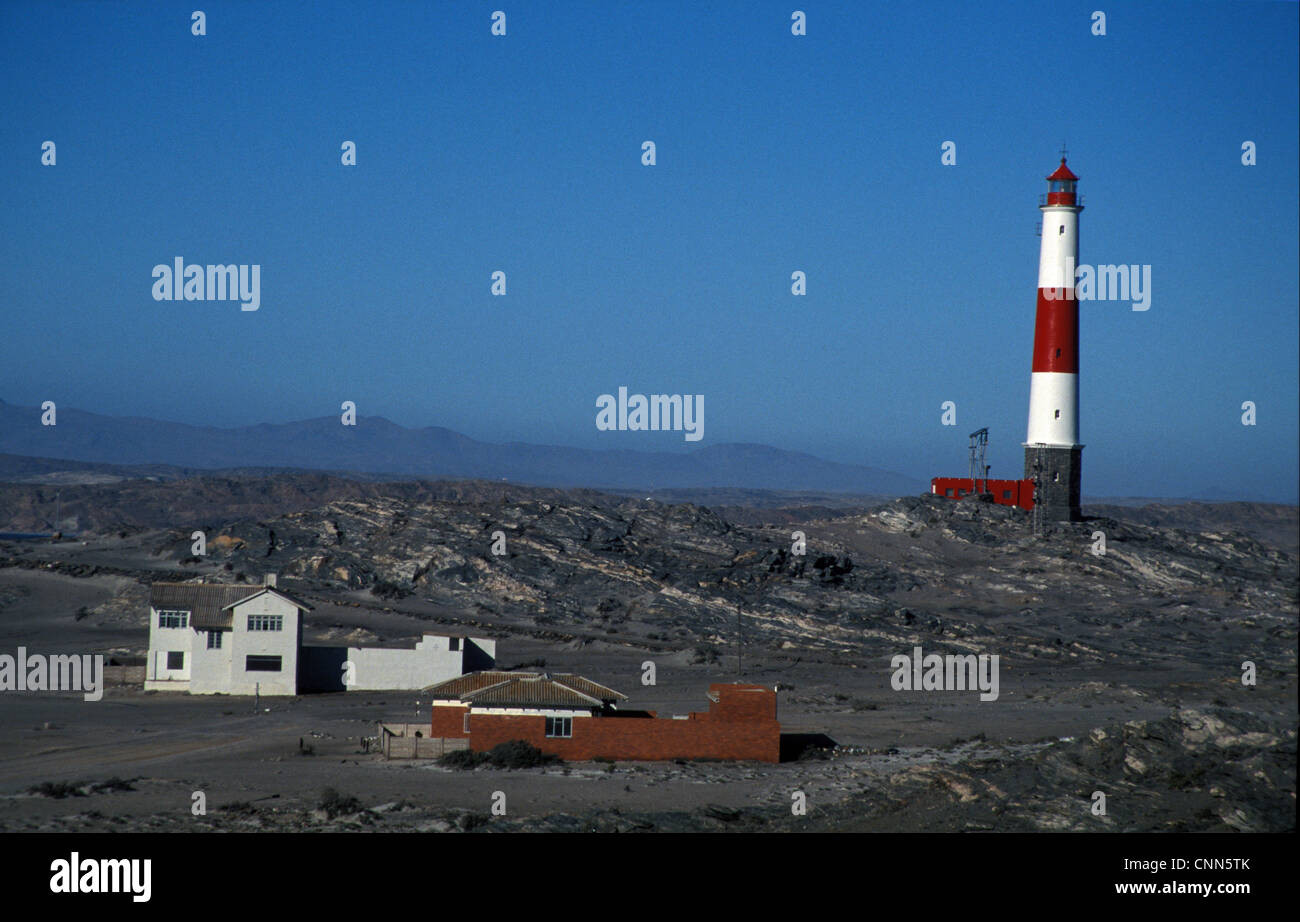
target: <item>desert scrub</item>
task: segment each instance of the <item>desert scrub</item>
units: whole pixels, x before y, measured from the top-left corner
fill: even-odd
[[[358,799],[350,795],[342,794],[333,788],[329,787],[323,790],[317,807],[324,812],[331,820],[337,816],[359,813],[363,808]]]
[[[487,761],[487,753],[480,753],[466,749],[450,751],[446,753],[438,759],[438,764],[449,768],[465,770],[475,768]]]
[[[52,782],[46,781],[28,788],[28,793],[49,798],[62,799],[71,796],[86,796],[83,788],[89,783],[84,781],[78,782]]]
[[[118,778],[116,775],[104,781],[92,784],[90,790],[92,794],[101,793],[128,792],[136,790],[130,780]]]
[[[720,660],[719,654],[717,648],[709,644],[702,644],[696,646],[693,651],[691,662],[692,665],[717,664]]]
[[[404,586],[394,582],[385,580],[380,580],[371,586],[370,591],[376,597],[387,600],[399,600],[409,596],[413,593]]]
[[[523,740],[512,740],[498,745],[488,752],[476,752],[469,750],[459,750],[447,753],[438,760],[439,764],[445,767],[456,769],[473,769],[485,764],[502,769],[520,769],[563,764],[559,756],[544,752]]]

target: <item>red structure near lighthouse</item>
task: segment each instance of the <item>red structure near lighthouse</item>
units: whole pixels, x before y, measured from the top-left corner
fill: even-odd
[[[1044,520],[1074,521],[1080,518],[1082,445],[1079,441],[1079,314],[1075,288],[1078,248],[1079,215],[1084,208],[1077,192],[1078,177],[1069,169],[1063,152],[1059,167],[1046,178],[1050,185],[1039,206],[1043,215],[1027,435],[1026,439],[1024,477],[1035,484],[1035,504]]]

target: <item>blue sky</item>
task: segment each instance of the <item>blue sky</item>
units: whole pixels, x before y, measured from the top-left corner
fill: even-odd
[[[1087,206],[1081,217],[1081,262],[1152,265],[1152,308],[1135,313],[1126,302],[1085,302],[1081,322],[1081,424],[1085,494],[1268,496],[1294,502],[1297,492],[1298,13],[1295,3],[806,4],[808,35],[790,35],[790,3],[379,3],[5,4],[0,7],[0,68],[5,89],[0,131],[0,304],[0,400],[227,426],[336,414],[343,399],[407,426],[443,425],[479,439],[666,451],[744,440],[930,477],[965,473],[967,432],[988,425],[993,476],[1018,476],[1025,434],[1038,251],[1036,200],[1065,140]],[[595,398],[623,384],[638,392],[705,395],[705,442],[687,444],[679,433],[598,433]],[[263,306],[152,300],[152,267],[179,256],[191,262],[260,264]],[[207,36],[190,35],[190,10],[206,11]],[[358,143],[357,167],[339,164],[344,139]],[[488,33],[495,8],[507,11],[507,36]],[[490,274],[507,272],[508,295],[490,296]],[[808,273],[808,295],[791,296],[790,273]],[[958,404],[957,427],[939,425],[944,400]],[[1107,10],[1106,36],[1091,35],[1091,11]],[[42,141],[57,142],[57,166],[40,165]],[[1241,426],[1242,401],[1257,403],[1258,426]],[[657,166],[640,165],[642,141],[657,143]],[[957,143],[957,166],[940,165],[941,143]],[[1241,165],[1244,140],[1257,144],[1257,166]]]

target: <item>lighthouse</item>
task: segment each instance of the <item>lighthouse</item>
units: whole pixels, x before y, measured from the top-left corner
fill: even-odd
[[[1045,521],[1074,521],[1080,518],[1081,451],[1078,422],[1079,314],[1075,291],[1075,270],[1078,263],[1078,220],[1084,205],[1076,192],[1078,177],[1067,167],[1064,149],[1058,169],[1046,177],[1049,191],[1040,199],[1042,222],[1037,297],[1024,477],[1035,482],[1035,505]]]

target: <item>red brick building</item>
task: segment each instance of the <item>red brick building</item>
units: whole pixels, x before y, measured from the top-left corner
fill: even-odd
[[[505,741],[522,740],[567,760],[580,761],[599,757],[618,760],[717,759],[777,762],[780,757],[780,731],[775,690],[752,684],[711,684],[708,691],[709,709],[680,717],[660,718],[652,711],[619,710],[618,703],[627,699],[623,694],[577,675],[504,672],[475,672],[430,687],[433,698],[431,737],[468,739],[472,751],[486,751]]]

